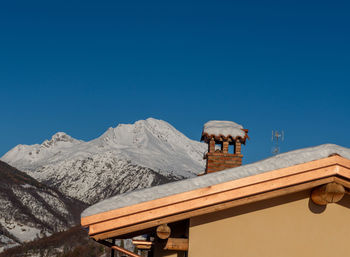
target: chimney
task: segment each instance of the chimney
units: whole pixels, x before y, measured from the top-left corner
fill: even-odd
[[[207,161],[205,173],[210,173],[230,168],[241,166],[242,162],[243,155],[241,153],[241,144],[245,144],[247,138],[249,139],[247,134],[248,130],[243,128],[242,126],[234,122],[230,121],[208,121],[204,126],[202,134],[201,141],[208,143],[208,151],[204,157]]]

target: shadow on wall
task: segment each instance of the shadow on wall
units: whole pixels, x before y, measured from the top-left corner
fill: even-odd
[[[316,214],[319,214],[325,211],[327,206],[328,205],[318,205],[313,202],[311,198],[309,198],[308,205],[310,211]]]

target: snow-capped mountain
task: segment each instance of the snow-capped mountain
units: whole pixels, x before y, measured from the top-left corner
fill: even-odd
[[[27,173],[39,181],[54,187],[67,195],[81,200],[88,203],[92,203],[115,194],[160,184],[175,180],[194,176],[204,170],[203,154],[206,149],[205,144],[191,140],[164,121],[151,118],[138,121],[133,124],[121,124],[114,128],[110,128],[98,138],[87,142],[77,140],[62,132],[57,133],[49,140],[45,140],[42,144],[30,145],[17,145],[0,159]]]
[[[13,247],[34,239],[52,234],[56,232],[65,230],[73,225],[78,223],[81,211],[86,205],[74,199],[70,199],[58,191],[48,187],[40,183],[26,174],[0,161],[0,252],[7,248]]]

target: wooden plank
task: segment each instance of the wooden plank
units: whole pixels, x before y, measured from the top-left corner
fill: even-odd
[[[140,249],[144,249],[148,250],[151,249],[151,248],[153,244],[153,242],[144,240],[132,240],[133,246],[134,244],[136,248]]]
[[[186,192],[174,195],[133,205],[97,214],[81,218],[81,226],[87,226],[96,223],[129,215],[129,214],[141,212],[146,210],[150,211],[156,207],[166,206],[175,203],[197,198],[216,193],[225,191],[230,189],[244,186],[256,183],[260,183],[285,176],[290,176],[294,174],[302,173],[311,170],[334,165],[339,163],[345,167],[350,168],[350,161],[340,156],[332,156],[330,157],[306,163],[284,168],[263,173],[215,185]]]
[[[350,181],[347,180],[340,177],[335,177],[334,179],[334,183],[335,182],[342,185],[346,188],[350,188]]]
[[[168,250],[183,251],[188,251],[189,244],[189,240],[184,238],[168,238],[166,244],[164,248],[164,250]]]
[[[174,214],[188,211],[219,203],[241,198],[247,196],[261,193],[277,189],[302,183],[306,181],[310,181],[335,175],[335,166],[328,167],[297,174],[290,176],[279,177],[274,180],[265,181],[264,183],[259,183],[242,187],[236,188],[222,192],[190,200],[172,204],[167,206],[155,208],[142,212],[137,213],[111,220],[94,224],[89,226],[89,234],[91,235],[113,229],[147,221],[148,220],[162,217]]]
[[[344,167],[343,165],[339,165],[338,168],[338,173],[339,175],[344,177],[346,178],[350,178],[350,168]]]
[[[173,215],[166,217],[160,218],[137,224],[94,235],[91,237],[97,240],[111,238],[120,236],[129,233],[149,228],[154,227],[161,224],[173,222],[186,219],[193,217],[231,208],[260,201],[293,193],[298,192],[305,190],[328,183],[333,182],[335,178],[333,177],[329,177],[289,187],[288,187],[264,193],[230,201],[219,204],[198,209],[183,213]]]
[[[141,245],[139,244],[148,245],[152,245],[153,243],[154,242],[143,240],[134,240],[133,238],[132,242],[135,246],[135,244]]]
[[[338,155],[339,156],[333,156],[336,157],[335,160],[339,165],[345,168],[346,168],[350,169],[350,159],[348,159]]]

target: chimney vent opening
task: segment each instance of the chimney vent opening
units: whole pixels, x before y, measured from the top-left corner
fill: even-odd
[[[248,134],[248,130],[243,128],[244,127],[240,125],[231,121],[208,121],[204,126],[202,134],[201,141],[208,143],[208,151],[205,155],[205,159],[207,160],[206,169],[206,173],[210,173],[230,168],[236,167],[241,165],[243,156],[241,153],[241,145],[245,144],[247,137],[249,140]]]

